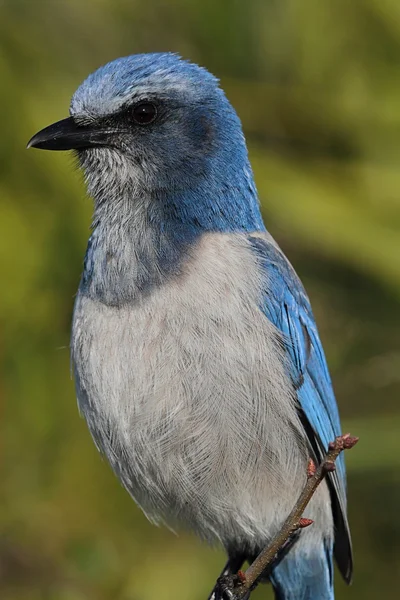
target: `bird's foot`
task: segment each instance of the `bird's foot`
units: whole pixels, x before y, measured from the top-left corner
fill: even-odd
[[[238,571],[238,573],[234,574],[229,574],[223,575],[218,578],[216,586],[214,589],[214,596],[213,600],[235,600],[237,597],[236,592],[243,583],[245,575],[242,571]],[[246,595],[244,600],[249,597]]]

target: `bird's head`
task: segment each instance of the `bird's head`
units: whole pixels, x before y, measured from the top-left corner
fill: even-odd
[[[91,74],[74,93],[70,108],[70,117],[43,129],[30,140],[28,147],[55,150],[75,150],[84,169],[90,193],[97,201],[111,200],[117,195],[129,191],[130,195],[159,194],[173,195],[185,198],[184,202],[198,202],[194,197],[199,189],[208,190],[217,206],[223,196],[231,196],[243,187],[245,196],[253,185],[246,147],[239,119],[218,84],[218,80],[206,70],[171,53],[155,53],[129,56],[112,61]]]

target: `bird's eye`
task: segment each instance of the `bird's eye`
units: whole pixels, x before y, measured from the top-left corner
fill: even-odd
[[[157,115],[157,109],[155,105],[151,103],[147,102],[142,102],[135,105],[132,110],[131,114],[134,121],[138,124],[142,125],[146,125],[152,123],[156,119]]]

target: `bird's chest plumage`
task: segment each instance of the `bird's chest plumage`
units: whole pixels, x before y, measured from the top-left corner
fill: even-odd
[[[257,265],[245,238],[208,234],[201,240],[194,259],[190,259],[183,273],[152,291],[140,301],[119,308],[107,306],[80,293],[75,308],[72,341],[72,351],[80,407],[98,444],[129,491],[150,517],[172,523],[183,519],[205,536],[224,538],[224,531],[230,528],[234,537],[258,529],[262,520],[266,529],[281,517],[266,508],[278,492],[283,498],[282,488],[295,486],[303,465],[300,437],[292,434],[299,430],[294,399],[284,366],[276,331],[259,308],[261,279]]]

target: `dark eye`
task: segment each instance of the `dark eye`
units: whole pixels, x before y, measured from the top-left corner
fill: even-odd
[[[147,102],[141,102],[134,106],[131,113],[133,119],[136,123],[141,125],[145,125],[149,124],[155,120],[157,116],[157,109],[155,105],[151,103]]]

